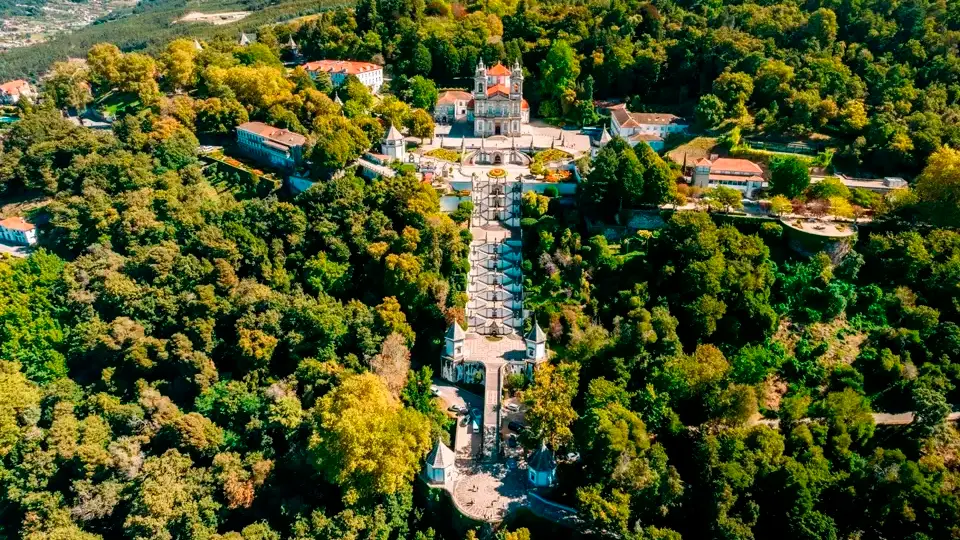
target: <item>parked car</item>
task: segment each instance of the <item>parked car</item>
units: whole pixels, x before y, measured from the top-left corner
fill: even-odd
[[[439,387],[435,385],[431,385],[431,387],[430,388],[433,395],[438,396],[440,395],[440,389]]]
[[[466,411],[466,407],[463,406],[463,405],[455,404],[448,408],[449,411],[458,414],[460,414]]]
[[[510,421],[508,424],[508,428],[513,431],[519,433],[523,432],[527,427],[521,423],[517,421]]]
[[[474,408],[470,411],[471,415],[475,418],[481,418],[481,414],[482,414],[481,410],[478,408]]]
[[[515,412],[519,411],[519,404],[515,403],[516,402],[512,402],[508,404],[507,404],[505,408],[507,410],[511,412]]]

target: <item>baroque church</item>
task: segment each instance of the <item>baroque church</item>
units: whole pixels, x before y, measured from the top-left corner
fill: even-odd
[[[513,137],[522,135],[522,126],[529,122],[529,105],[522,95],[524,77],[519,63],[515,62],[512,68],[508,68],[499,62],[490,68],[485,67],[481,58],[475,71],[473,91],[451,90],[445,91],[439,96],[434,115],[436,123],[445,124],[461,121],[473,122],[473,136],[482,137],[498,135]]]

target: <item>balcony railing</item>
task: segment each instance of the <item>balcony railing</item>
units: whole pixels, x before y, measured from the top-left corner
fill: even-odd
[[[516,114],[507,112],[482,112],[478,113],[474,113],[476,118],[503,118],[512,117],[519,118],[521,114],[517,113]]]

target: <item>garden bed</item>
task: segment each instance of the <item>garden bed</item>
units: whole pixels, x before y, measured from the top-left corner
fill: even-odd
[[[435,148],[437,149],[432,149],[424,153],[425,156],[439,159],[450,162],[456,163],[460,161],[461,155],[459,152],[453,150],[442,148]]]
[[[548,149],[536,153],[532,158],[534,163],[538,163],[542,165],[546,163],[570,160],[574,157],[569,153],[565,151],[557,149]]]

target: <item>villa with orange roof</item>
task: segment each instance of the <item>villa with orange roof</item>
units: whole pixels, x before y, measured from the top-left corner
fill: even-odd
[[[32,100],[36,97],[36,93],[30,84],[25,80],[21,79],[17,79],[0,84],[0,104],[7,104],[12,105],[18,103],[21,98],[26,98]]]
[[[37,242],[35,225],[26,221],[22,217],[16,216],[6,218],[0,221],[0,241],[21,245],[33,245]]]
[[[278,168],[290,171],[296,170],[303,163],[303,148],[307,141],[306,137],[297,133],[260,122],[247,122],[236,127],[238,147],[246,154],[252,158]]]
[[[328,73],[335,88],[344,84],[348,76],[355,76],[376,95],[384,83],[382,66],[368,62],[344,60],[321,60],[306,63],[302,66],[314,79],[322,72]]]
[[[612,133],[625,139],[633,146],[642,141],[647,143],[656,151],[661,151],[665,145],[665,140],[670,134],[685,133],[689,130],[689,124],[684,119],[668,113],[642,113],[629,111],[623,103],[607,107],[611,114],[610,121],[610,129]]]
[[[713,159],[702,158],[695,163],[692,184],[697,187],[704,188],[719,186],[724,186],[733,188],[743,192],[746,197],[752,197],[754,191],[766,185],[761,167],[752,161],[736,158],[721,158],[713,156]]]
[[[461,121],[473,122],[474,136],[481,137],[500,135],[512,137],[522,135],[522,126],[529,124],[529,103],[522,97],[523,83],[523,74],[518,62],[511,69],[498,62],[487,70],[481,58],[476,70],[473,93],[461,90],[447,90],[440,95],[434,111],[434,118],[437,123],[446,124]]]

